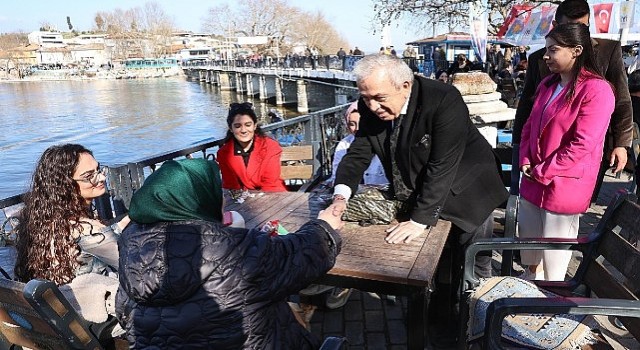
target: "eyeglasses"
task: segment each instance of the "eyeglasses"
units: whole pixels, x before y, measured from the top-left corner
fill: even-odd
[[[253,104],[249,102],[244,102],[240,103],[231,103],[230,106],[230,111],[243,110],[253,110]]]
[[[108,172],[108,168],[105,166],[100,166],[98,170],[87,174],[80,178],[75,178],[72,180],[80,182],[89,183],[93,186],[98,186],[101,181],[99,180],[99,176],[102,175],[106,176]]]

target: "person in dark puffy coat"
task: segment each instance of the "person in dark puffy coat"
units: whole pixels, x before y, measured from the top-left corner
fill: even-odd
[[[297,231],[284,236],[272,237],[258,230],[225,227],[221,224],[223,200],[219,170],[215,162],[199,159],[186,159],[179,161],[168,161],[146,179],[144,185],[133,195],[129,214],[133,222],[123,233],[119,242],[120,264],[120,285],[117,298],[117,312],[132,349],[152,348],[157,349],[187,348],[194,349],[318,349],[321,341],[297,322],[285,298],[303,288],[332,268],[341,246],[341,239],[336,230],[342,226],[341,214],[333,205],[305,224]]]

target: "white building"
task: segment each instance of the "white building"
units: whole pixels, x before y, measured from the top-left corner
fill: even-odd
[[[35,31],[28,34],[29,44],[36,44],[42,47],[63,47],[67,45],[64,43],[62,34],[59,32],[39,31]]]

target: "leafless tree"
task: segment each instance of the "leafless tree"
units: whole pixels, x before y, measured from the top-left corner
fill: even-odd
[[[407,20],[413,26],[418,26],[428,30],[443,26],[451,30],[468,27],[469,5],[474,0],[373,0],[376,23],[378,29],[395,22],[402,18]],[[488,0],[487,6],[488,20],[488,33],[496,34],[513,5],[521,3],[521,0]],[[558,3],[559,1],[549,1],[533,0],[529,2],[541,5],[545,3]]]
[[[249,36],[269,36],[271,46],[276,45],[280,52],[284,52],[294,45],[316,47],[321,51],[329,52],[347,46],[334,29],[328,22],[321,13],[310,13],[288,4],[286,0],[239,0],[233,9],[226,3],[210,8],[207,15],[203,20],[203,30],[211,32],[228,37]],[[255,47],[256,51],[271,49],[266,47]],[[326,37],[333,34],[337,39],[333,41]]]
[[[316,47],[321,54],[335,54],[340,48],[344,48],[349,46],[347,41],[337,32],[327,20],[322,12],[307,13],[302,16],[297,16],[294,22],[291,39],[295,42],[303,43],[308,47]]]
[[[174,19],[167,15],[157,2],[148,2],[142,7],[137,7],[125,10],[118,8],[110,12],[102,11],[95,14],[95,30],[107,33],[115,42],[115,47],[113,48],[114,58],[119,59],[130,57],[154,56],[159,57],[167,54],[167,48],[170,44],[170,39],[175,28]]]
[[[22,78],[24,74],[24,70],[26,70],[31,63],[24,59],[24,52],[18,48],[28,45],[28,41],[27,34],[20,32],[16,33],[12,33],[0,34],[0,62],[3,63],[5,74],[16,73],[19,78]]]

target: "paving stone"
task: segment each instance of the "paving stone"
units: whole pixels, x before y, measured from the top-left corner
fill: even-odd
[[[365,312],[365,326],[367,331],[370,332],[384,331],[384,324],[385,322],[383,312],[380,310],[369,310]]]
[[[367,349],[370,350],[386,350],[387,348],[386,337],[384,333],[367,333],[366,337],[367,339]]]
[[[386,319],[404,319],[406,314],[403,311],[402,305],[402,301],[400,300],[399,300],[395,302],[397,303],[392,304],[388,302],[384,304],[385,315]]]
[[[363,301],[364,309],[367,310],[381,310],[382,308],[382,303],[380,299],[371,296],[367,294],[363,294]]]
[[[350,345],[364,345],[364,326],[362,322],[346,322],[345,327],[345,335],[348,340]]]
[[[406,325],[403,320],[392,320],[387,322],[388,332],[390,340],[390,343],[395,344],[403,344],[407,342],[407,338]]]
[[[343,314],[341,310],[332,310],[325,313],[323,323],[323,331],[331,333],[332,332],[343,332]]]
[[[362,300],[349,300],[344,307],[344,313],[346,321],[362,321],[363,319]]]
[[[322,330],[322,323],[315,322],[317,323],[311,323],[310,325],[311,329],[311,333],[318,335],[323,335],[323,339],[324,337],[324,333]]]

